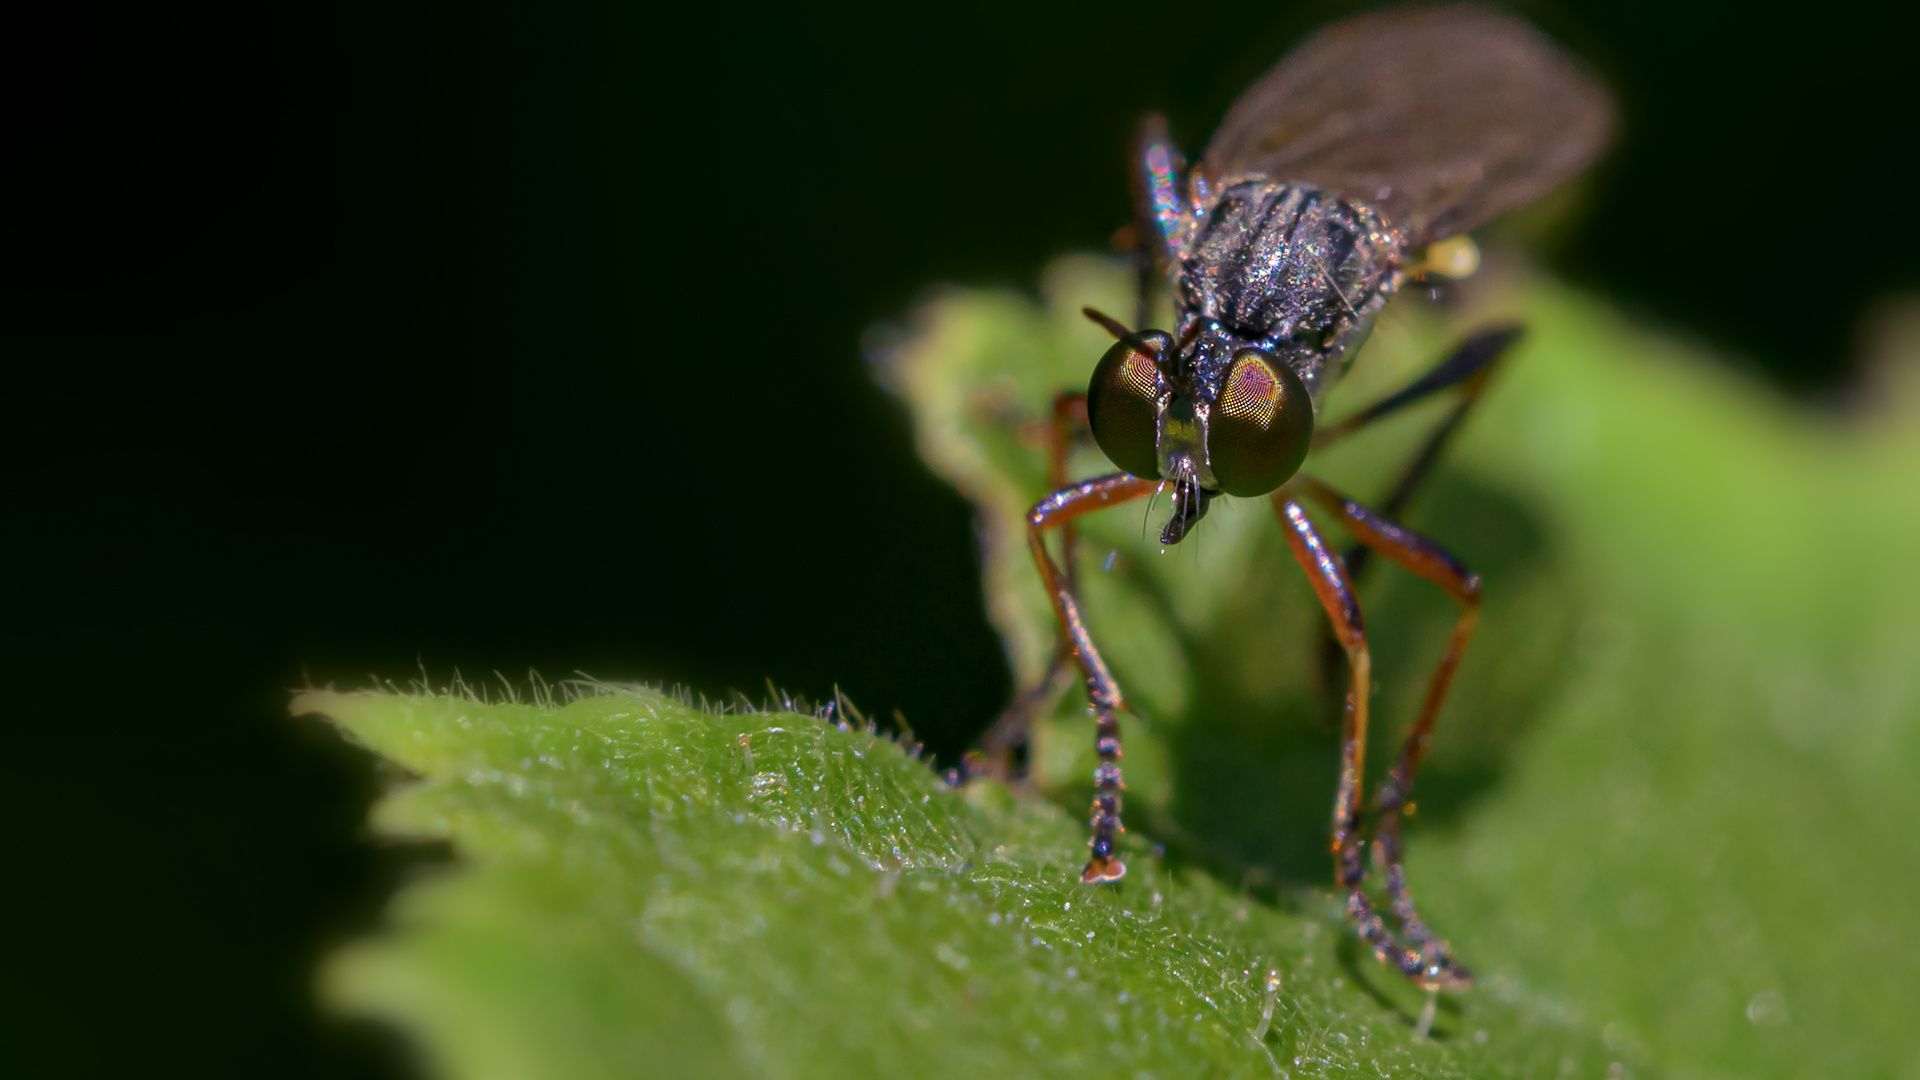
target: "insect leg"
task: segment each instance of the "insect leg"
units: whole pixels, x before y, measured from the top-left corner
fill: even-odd
[[[1119,880],[1125,873],[1125,865],[1114,857],[1114,838],[1122,830],[1120,792],[1123,786],[1120,761],[1121,749],[1117,717],[1124,704],[1121,693],[1093,643],[1066,577],[1046,549],[1045,534],[1049,529],[1060,528],[1079,516],[1146,496],[1158,488],[1161,483],[1117,473],[1062,488],[1039,502],[1028,515],[1030,548],[1073,656],[1082,673],[1096,724],[1096,747],[1100,763],[1094,775],[1096,789],[1092,807],[1090,860],[1082,872],[1081,881],[1090,884]]]
[[[1048,483],[1051,490],[1058,491],[1068,486],[1067,468],[1075,437],[1088,430],[1087,396],[1085,392],[1064,392],[1056,394],[1052,405],[1048,435]],[[1062,539],[1062,554],[1067,585],[1071,589],[1077,587],[1077,563],[1075,557],[1077,541],[1077,529],[1069,518],[1060,528]]]
[[[1411,459],[1381,505],[1380,514],[1390,519],[1399,519],[1429,477],[1450,440],[1482,394],[1499,359],[1524,334],[1520,326],[1504,326],[1475,333],[1459,345],[1452,354],[1412,384],[1316,435],[1316,449],[1361,429],[1366,425],[1454,385],[1464,387],[1461,399],[1429,435]],[[1371,551],[1357,543],[1342,553],[1352,578],[1360,581],[1369,567]],[[1333,686],[1340,656],[1339,643],[1330,637],[1325,640],[1322,657],[1323,684]]]
[[[1519,325],[1507,325],[1481,331],[1467,338],[1448,357],[1410,384],[1367,407],[1314,433],[1313,449],[1322,449],[1385,417],[1426,399],[1436,393],[1455,386],[1465,386],[1467,403],[1478,397],[1493,366],[1525,333]]]
[[[986,761],[985,773],[1006,782],[1017,781],[1012,751],[1029,741],[1033,719],[1049,710],[1068,685],[1073,659],[1071,648],[1063,642],[1054,651],[1040,680],[1031,688],[1020,691],[981,737],[981,749]]]
[[[1166,273],[1176,253],[1176,235],[1186,210],[1182,196],[1187,163],[1170,139],[1164,116],[1150,112],[1142,120],[1135,139],[1134,201],[1136,214],[1132,230],[1136,239],[1138,276],[1135,327],[1145,327],[1149,321],[1153,286],[1160,275]]]
[[[1370,688],[1370,657],[1358,601],[1340,556],[1327,545],[1298,503],[1283,488],[1271,497],[1289,547],[1307,576],[1330,619],[1334,633],[1346,651],[1351,675],[1341,736],[1341,764],[1332,823],[1332,846],[1338,883],[1348,893],[1347,912],[1363,938],[1383,961],[1392,956],[1405,971],[1409,960],[1417,965],[1420,959],[1398,945],[1362,889],[1365,874],[1360,833],[1360,816]]]
[[[1434,726],[1460,662],[1476,628],[1480,610],[1481,580],[1441,546],[1344,496],[1319,481],[1303,476],[1296,483],[1308,496],[1338,515],[1345,529],[1358,541],[1405,569],[1441,587],[1461,608],[1444,654],[1431,679],[1422,706],[1403,743],[1399,757],[1378,789],[1379,820],[1375,840],[1375,860],[1383,867],[1394,913],[1419,961],[1417,970],[1407,972],[1425,987],[1465,985],[1470,974],[1453,962],[1446,948],[1421,921],[1405,883],[1401,857],[1401,828],[1417,773],[1426,752]]]
[[[1401,518],[1414,497],[1424,485],[1452,437],[1481,396],[1499,359],[1523,334],[1522,327],[1512,326],[1481,332],[1468,339],[1430,375],[1452,367],[1456,370],[1471,369],[1460,382],[1464,389],[1461,398],[1443,421],[1432,431],[1411,460],[1380,507],[1380,513],[1391,520]],[[1356,579],[1366,571],[1369,551],[1357,546],[1345,553]]]
[[[989,773],[1003,780],[1012,778],[1012,750],[1027,742],[1033,718],[1051,706],[1065,686],[1067,671],[1072,661],[1071,645],[1063,634],[1043,676],[1036,685],[1019,693],[981,737],[981,748],[987,758]],[[1085,392],[1057,393],[1053,402],[1047,434],[1049,490],[1059,491],[1067,486],[1067,465],[1076,434],[1086,429],[1087,421]],[[1070,592],[1077,588],[1076,528],[1070,519],[1061,525],[1064,582]]]

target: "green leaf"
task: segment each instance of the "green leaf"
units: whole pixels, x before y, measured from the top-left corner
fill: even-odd
[[[1162,555],[1136,508],[1090,518],[1079,564],[1090,624],[1128,692],[1129,876],[1116,887],[1078,886],[1092,739],[1077,690],[1035,732],[1036,800],[978,781],[955,793],[888,739],[793,712],[710,713],[648,690],[593,686],[569,702],[485,703],[463,695],[306,693],[295,710],[321,713],[414,775],[376,809],[383,832],[450,839],[457,867],[402,892],[390,932],[337,956],[325,976],[334,1001],[402,1023],[446,1074],[465,1076],[738,1075],[1772,1076],[1911,1075],[1920,1047],[1904,1005],[1916,999],[1920,718],[1920,443],[1914,385],[1876,421],[1844,425],[1801,413],[1579,294],[1498,266],[1460,309],[1398,302],[1326,412],[1334,416],[1418,371],[1469,326],[1522,314],[1532,330],[1409,522],[1450,546],[1486,577],[1485,616],[1423,775],[1408,867],[1424,913],[1482,980],[1441,1000],[1433,1039],[1414,1037],[1423,997],[1356,947],[1327,888],[1334,744],[1319,674],[1320,617],[1262,502],[1219,505],[1190,540]],[[979,507],[990,611],[1023,684],[1039,678],[1054,630],[1025,550],[1020,517],[1045,488],[1039,428],[1055,390],[1082,385],[1103,343],[1078,306],[1130,311],[1120,266],[1075,258],[1048,270],[1044,306],[1008,292],[951,292],[926,304],[885,352],[880,374],[912,408],[923,456]],[[1426,583],[1377,571],[1362,591],[1381,689],[1373,761],[1410,713],[1453,613]],[[1357,495],[1371,496],[1432,413],[1413,414],[1310,468]],[[1270,1027],[1256,1044],[1267,970],[1283,976]]]
[[[1409,1018],[1421,999],[1355,956],[1330,898],[1281,909],[1245,898],[1197,873],[1172,873],[1136,841],[1126,882],[1096,891],[1076,884],[1086,845],[1078,822],[1061,810],[980,781],[956,793],[889,739],[791,711],[716,715],[645,689],[601,687],[566,705],[491,703],[453,696],[306,693],[294,708],[326,714],[377,752],[419,775],[380,804],[376,824],[388,834],[452,839],[463,865],[402,894],[391,933],[336,957],[326,980],[337,1002],[400,1021],[449,1074],[476,1077],[663,1075],[712,1076],[1248,1075],[1527,1076],[1564,1057],[1599,1070],[1603,1051],[1559,1003],[1505,981],[1445,1009],[1433,1040],[1415,1039]],[[1268,971],[1284,973],[1270,1028],[1256,1044]]]

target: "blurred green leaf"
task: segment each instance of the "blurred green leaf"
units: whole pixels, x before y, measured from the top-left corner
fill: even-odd
[[[1035,779],[1056,800],[1016,799],[986,781],[953,793],[889,740],[791,711],[714,714],[647,690],[592,686],[570,702],[484,703],[467,696],[310,693],[295,708],[323,714],[414,775],[376,810],[382,831],[450,839],[458,866],[401,894],[391,931],[335,958],[326,979],[336,1002],[400,1021],[445,1072],[459,1076],[824,1075],[1751,1076],[1914,1075],[1920,1050],[1904,1006],[1915,998],[1920,744],[1920,439],[1914,393],[1849,426],[1797,411],[1583,297],[1494,263],[1464,303],[1441,311],[1401,301],[1326,410],[1336,416],[1431,362],[1459,332],[1496,317],[1523,315],[1532,329],[1410,522],[1449,545],[1487,578],[1486,614],[1422,780],[1409,871],[1426,913],[1482,981],[1442,1000],[1434,1039],[1413,1038],[1422,997],[1355,947],[1326,888],[1334,742],[1319,677],[1320,617],[1261,502],[1221,504],[1189,541],[1163,555],[1133,508],[1090,520],[1080,566],[1091,624],[1128,692],[1129,877],[1115,888],[1077,886],[1091,740],[1076,690],[1036,732]],[[1074,258],[1048,270],[1045,306],[1009,292],[951,292],[928,302],[882,352],[880,375],[912,408],[923,455],[979,507],[991,613],[1023,683],[1039,677],[1054,631],[1020,536],[1021,515],[1044,489],[1039,424],[1056,389],[1081,385],[1104,344],[1078,306],[1130,310],[1119,266]],[[1374,760],[1409,714],[1453,613],[1426,583],[1376,571],[1363,591],[1381,691]],[[1430,414],[1411,415],[1310,469],[1366,498]],[[1265,1041],[1253,1043],[1269,968],[1285,980]]]

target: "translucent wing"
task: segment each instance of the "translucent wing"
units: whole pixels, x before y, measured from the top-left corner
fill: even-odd
[[[1235,102],[1205,152],[1204,165],[1215,179],[1252,172],[1314,184],[1376,208],[1407,229],[1416,244],[1461,233],[1543,194],[1590,163],[1606,144],[1616,121],[1609,93],[1576,59],[1516,18],[1468,5],[1396,9],[1352,18],[1326,27],[1295,48]]]

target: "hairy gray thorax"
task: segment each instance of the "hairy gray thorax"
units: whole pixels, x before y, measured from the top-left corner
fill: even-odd
[[[1371,328],[1378,311],[1398,285],[1403,239],[1377,212],[1316,188],[1254,176],[1234,179],[1219,188],[1216,200],[1195,219],[1174,265],[1174,294],[1178,308],[1178,331],[1183,337],[1199,322],[1201,331],[1188,355],[1190,376],[1214,395],[1236,348],[1250,344],[1267,350],[1301,375],[1317,406],[1323,390],[1337,379]]]

